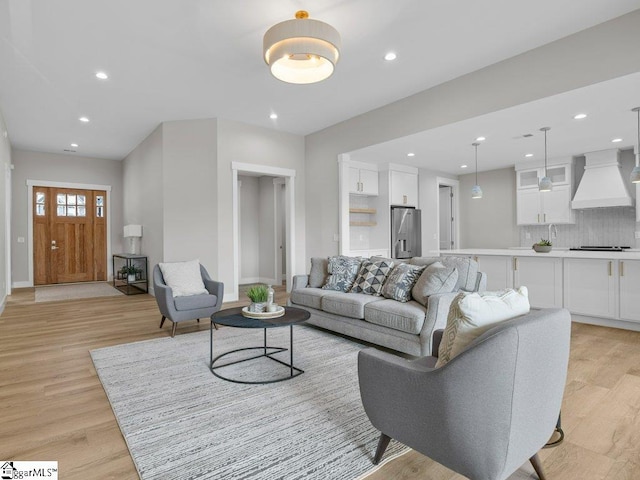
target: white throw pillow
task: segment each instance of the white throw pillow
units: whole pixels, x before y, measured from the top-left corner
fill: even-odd
[[[447,325],[438,352],[438,359],[436,367],[444,365],[458,354],[475,339],[499,323],[525,314],[530,311],[527,288],[523,286],[517,290],[509,289],[500,292],[460,293],[452,302],[447,321]]]
[[[188,296],[210,293],[206,290],[201,274],[199,260],[196,259],[191,261],[166,263],[159,263],[159,267],[162,273],[165,282],[172,290],[173,297]]]

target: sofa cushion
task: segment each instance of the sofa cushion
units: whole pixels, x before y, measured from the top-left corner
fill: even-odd
[[[474,291],[476,286],[478,270],[478,263],[470,257],[464,257],[446,256],[442,258],[442,262],[445,266],[454,267],[458,270],[458,279],[454,291],[457,290]]]
[[[331,293],[331,291],[318,288],[301,288],[292,290],[290,297],[291,303],[320,310],[322,307],[322,297]]]
[[[427,306],[428,296],[441,293],[449,293],[453,291],[456,285],[458,277],[457,270],[453,267],[448,267],[439,262],[434,262],[425,269],[412,289],[412,297],[422,305]]]
[[[208,294],[201,294],[197,295],[175,297],[174,302],[176,310],[180,311],[200,309],[215,307],[217,303],[217,296]]]
[[[401,302],[408,302],[411,298],[411,291],[415,283],[418,279],[425,267],[406,264],[399,264],[392,270],[384,284],[382,290],[382,295],[386,298],[392,299]]]
[[[427,309],[415,301],[411,301],[404,303],[388,299],[372,303],[366,305],[364,318],[367,322],[390,328],[404,332],[419,335],[424,323]]]
[[[311,257],[311,267],[309,275],[308,286],[311,288],[319,288],[323,286],[326,282],[329,274],[328,271],[328,265],[329,261],[328,258],[322,257]]]
[[[206,290],[201,273],[199,260],[194,260],[182,262],[160,263],[158,265],[162,273],[165,284],[171,288],[173,297],[188,296],[210,293]]]
[[[393,267],[393,262],[382,260],[374,262],[364,259],[362,263],[358,274],[350,291],[352,293],[362,293],[372,295],[380,296],[383,284],[387,277]]]
[[[344,292],[349,291],[358,273],[361,262],[361,258],[342,256],[329,257],[328,268],[329,275],[326,282],[322,287],[323,289]]]
[[[413,265],[424,266],[428,266],[433,264],[437,262],[441,262],[442,259],[439,257],[414,257],[410,259],[408,263],[409,263]]]
[[[439,347],[437,367],[444,365],[458,354],[475,339],[499,323],[525,314],[530,311],[527,288],[523,286],[517,290],[509,289],[500,292],[460,293],[453,301],[450,308],[445,331]]]
[[[364,309],[366,305],[372,302],[377,302],[381,301],[380,297],[359,293],[331,293],[322,297],[322,310],[326,312],[352,318],[360,319],[364,319]]]

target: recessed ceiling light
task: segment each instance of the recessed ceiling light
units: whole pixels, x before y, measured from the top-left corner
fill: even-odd
[[[464,164],[459,166],[461,167],[459,168],[464,168],[462,169],[467,168],[468,168],[468,165]]]
[[[487,139],[483,136],[480,136],[476,138],[476,142],[477,140],[478,142],[486,140]]]
[[[573,117],[573,118],[577,120],[583,119],[587,117],[587,114],[581,113],[577,114]]]
[[[90,121],[88,117],[83,116],[79,118],[80,121],[86,123],[88,123]]]
[[[79,145],[75,143],[71,143],[70,146],[76,148],[79,146]]]
[[[396,53],[392,52],[387,52],[389,53],[385,54],[384,59],[387,61],[392,61],[396,59],[397,57]]]
[[[275,113],[271,113],[269,118],[273,120],[277,119],[278,117],[279,116]]]
[[[95,75],[98,79],[105,80],[109,78],[107,74],[105,72],[101,71],[100,71],[95,74]]]
[[[535,156],[531,153],[527,153],[526,155],[525,153],[525,157],[529,158]]]
[[[621,138],[614,138],[613,140],[612,138],[612,143],[617,143],[622,142],[623,139]]]
[[[411,152],[406,154],[408,155],[406,156],[410,157],[414,157],[415,155],[415,153]]]

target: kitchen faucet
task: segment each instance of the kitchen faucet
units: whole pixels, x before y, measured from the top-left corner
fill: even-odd
[[[552,227],[554,232],[556,239],[557,237],[557,227],[554,225],[556,224],[549,224],[548,227],[548,240],[551,244],[552,236]]]

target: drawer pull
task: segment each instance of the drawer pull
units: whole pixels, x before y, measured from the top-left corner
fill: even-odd
[[[514,271],[517,271],[518,269],[518,258],[514,258]]]
[[[612,263],[614,262],[610,261],[608,263],[608,275],[611,276],[612,276]]]
[[[621,277],[624,276],[624,262],[622,261],[620,261],[620,275]]]

